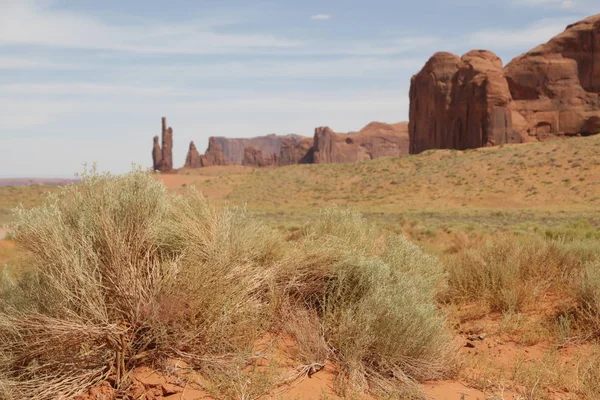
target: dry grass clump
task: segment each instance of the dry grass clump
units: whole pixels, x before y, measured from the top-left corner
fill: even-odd
[[[590,240],[576,240],[572,241],[554,240],[538,236],[518,237],[514,235],[505,235],[490,240],[479,246],[469,248],[447,257],[448,283],[447,300],[454,302],[473,301],[483,302],[491,311],[516,312],[520,311],[540,294],[549,290],[566,292],[577,277],[586,261],[594,259],[599,253],[597,242]]]
[[[119,177],[93,174],[84,176],[81,184],[66,187],[61,193],[50,197],[43,206],[32,210],[18,210],[13,239],[24,249],[29,276],[5,289],[0,308],[0,374],[2,398],[46,398],[69,397],[113,374],[119,384],[129,369],[137,365],[154,362],[164,355],[179,355],[201,362],[203,357],[236,351],[250,344],[261,327],[268,323],[267,292],[282,240],[275,233],[253,220],[241,208],[217,209],[195,192],[183,197],[169,195],[164,186],[143,172],[138,171]]]
[[[597,367],[600,365],[600,349],[598,345],[594,345],[590,350],[588,355],[579,362],[577,368],[577,375],[578,381],[585,397],[584,398],[592,400],[600,398],[600,368]]]
[[[437,258],[426,254],[418,247],[401,236],[383,233],[355,212],[332,208],[324,211],[316,223],[304,229],[298,243],[298,251],[290,264],[292,268],[288,273],[288,296],[316,313],[321,318],[324,335],[331,350],[331,355],[339,364],[350,389],[390,393],[402,390],[404,396],[420,396],[413,385],[415,381],[440,378],[450,373],[451,348],[444,318],[436,307],[435,296],[443,276],[442,266]]]
[[[402,237],[382,233],[355,213],[334,209],[326,210],[317,223],[304,229],[297,242],[286,241],[284,235],[259,223],[242,208],[217,208],[192,189],[185,195],[169,194],[163,185],[139,170],[122,176],[84,174],[82,183],[63,188],[61,192],[50,196],[41,207],[17,212],[13,238],[24,252],[22,265],[26,268],[20,279],[3,279],[0,291],[0,398],[68,398],[109,377],[119,387],[127,383],[127,371],[139,365],[158,366],[167,358],[183,359],[215,382],[217,392],[234,368],[239,376],[256,340],[270,328],[283,327],[299,341],[302,362],[317,365],[329,356],[339,363],[353,388],[391,393],[400,388],[413,396],[421,396],[412,382],[445,376],[449,372],[450,338],[444,327],[444,318],[437,309],[435,299],[443,273],[439,262]],[[255,393],[243,384],[243,393]]]
[[[575,317],[577,328],[583,332],[595,338],[600,337],[600,260],[586,263],[581,273],[580,278],[573,286],[573,294],[576,304],[572,313]]]

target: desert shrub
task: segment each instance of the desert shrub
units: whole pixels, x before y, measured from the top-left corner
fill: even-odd
[[[598,247],[594,240],[575,240],[571,241],[553,240],[539,236],[518,237],[513,235],[503,235],[488,241],[479,246],[466,249],[446,258],[446,265],[448,272],[448,290],[445,298],[451,302],[480,301],[492,311],[519,311],[544,291],[553,290],[568,290],[569,285],[576,279],[584,263],[598,256]]]
[[[577,365],[577,377],[584,396],[583,398],[591,400],[600,398],[600,370],[598,366],[600,363],[600,349],[597,344],[590,348],[588,352]]]
[[[546,229],[544,233],[548,238],[568,240],[587,239],[600,239],[600,229],[591,224],[587,219],[581,219],[574,222],[556,227]]]
[[[580,279],[575,283],[573,292],[576,303],[574,312],[577,324],[577,328],[583,332],[596,338],[600,336],[600,260],[587,263],[581,272]]]
[[[413,396],[420,396],[413,382],[448,375],[451,356],[450,338],[444,328],[444,316],[437,310],[435,298],[444,276],[439,261],[402,237],[381,232],[353,211],[326,209],[316,223],[300,230],[295,241],[287,241],[284,234],[257,222],[244,208],[215,206],[191,188],[185,195],[170,194],[162,183],[140,170],[121,176],[101,175],[91,171],[81,181],[49,196],[42,206],[29,210],[19,209],[13,227],[14,239],[22,250],[23,275],[2,280],[0,291],[0,398],[69,398],[110,376],[119,386],[126,383],[127,371],[139,365],[158,366],[168,358],[182,359],[216,382],[217,392],[232,370],[241,377],[253,344],[267,329],[281,327],[298,339],[300,360],[306,363],[331,357],[341,365],[344,377],[356,387],[391,392],[399,388]]]
[[[122,176],[86,174],[80,184],[66,187],[58,194],[51,195],[40,208],[18,210],[14,227],[14,239],[25,252],[24,256],[29,275],[10,287],[10,296],[3,294],[0,309],[0,394],[1,398],[34,398],[43,399],[68,397],[113,374],[119,383],[130,368],[168,356],[186,357],[199,363],[211,355],[239,351],[250,344],[260,328],[268,324],[267,302],[269,283],[283,243],[277,234],[249,217],[242,208],[217,209],[197,193],[191,192],[186,196],[170,195],[163,185],[144,172],[136,171]]]
[[[435,295],[443,279],[442,266],[436,257],[424,253],[420,248],[401,236],[384,233],[355,212],[332,208],[323,211],[317,222],[304,228],[286,278],[288,296],[316,312],[321,318],[325,337],[335,359],[340,365],[349,387],[390,393],[396,390],[414,391],[414,381],[439,378],[450,373],[451,346],[449,336],[444,327],[444,317],[436,307]]]

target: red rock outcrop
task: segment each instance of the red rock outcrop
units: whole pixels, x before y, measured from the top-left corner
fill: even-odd
[[[244,149],[244,157],[242,161],[242,165],[251,166],[263,167],[267,166],[276,165],[279,158],[274,154],[269,157],[264,158],[261,150],[253,146],[249,146]]]
[[[335,133],[329,128],[316,128],[314,138],[291,135],[279,136],[273,134],[261,137],[232,139],[221,137],[210,137],[208,148],[204,154],[199,153],[193,141],[190,143],[185,162],[185,168],[195,168],[235,164],[261,167],[311,163],[323,163],[356,162],[386,156],[398,156],[408,154],[408,122],[389,124],[372,122],[359,131],[347,134]],[[172,171],[172,128],[166,128],[166,121],[163,117],[163,146],[158,145],[158,137],[154,137],[153,155],[154,168],[166,172]],[[237,157],[241,147],[242,157]]]
[[[500,59],[491,52],[479,50],[470,52],[461,57],[448,53],[436,53],[411,80],[409,133],[410,137],[410,153],[417,153],[432,148],[464,149],[506,143],[518,143],[531,140],[543,140],[552,136],[594,133],[600,112],[600,14],[567,27],[565,31],[548,42],[516,58],[503,69]]]
[[[166,117],[162,117],[162,148],[158,143],[159,138],[156,135],[154,138],[152,154],[153,160],[153,169],[163,172],[170,172],[173,168],[173,160],[172,156],[173,140],[173,131],[171,127],[167,127]]]
[[[505,68],[507,80],[518,111],[529,122],[529,127],[526,131],[528,135],[540,140],[557,135],[572,135],[589,132],[590,126],[594,126],[594,120],[600,116],[600,14],[568,26],[564,32],[556,36],[546,43],[512,60]]]
[[[352,163],[387,156],[398,156],[408,154],[409,141],[407,129],[407,123],[387,124],[373,121],[358,132],[345,134],[337,133],[328,127],[319,127],[315,129],[313,159],[313,163]]]
[[[209,147],[204,156],[211,157],[211,153],[216,146],[219,145],[224,159],[227,164],[241,164],[244,159],[244,153],[246,148],[250,147],[254,147],[260,150],[264,157],[272,157],[272,155],[279,155],[281,150],[281,143],[284,141],[298,142],[304,138],[297,135],[286,135],[282,136],[273,134],[251,138],[239,138],[211,137],[209,140]]]
[[[222,144],[214,137],[209,137],[209,145],[207,150],[204,155],[201,156],[201,167],[210,166],[227,165],[228,163],[225,157],[223,150]]]
[[[304,164],[313,163],[314,142],[314,138],[303,138],[298,141],[286,139],[281,142],[280,154],[278,164],[281,165]]]
[[[523,142],[523,139],[518,131],[513,128],[513,119],[515,108],[504,73],[501,60],[494,54],[488,51],[471,51],[460,58],[450,53],[436,53],[419,73],[412,78],[410,93],[410,116],[409,129],[411,153],[418,153],[430,148],[465,149],[505,143]]]
[[[153,162],[153,170],[159,170],[162,160],[162,151],[159,142],[159,137],[154,135],[153,142],[152,156]]]
[[[186,157],[186,161],[184,167],[187,168],[196,168],[203,167],[203,161],[202,157],[197,150],[197,149],[193,141],[190,142],[190,143],[188,152]]]

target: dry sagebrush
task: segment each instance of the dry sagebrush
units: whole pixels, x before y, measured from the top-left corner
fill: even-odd
[[[407,399],[410,395],[421,396],[414,384],[418,381],[440,378],[451,373],[452,351],[443,318],[436,306],[435,297],[443,278],[442,266],[437,258],[426,254],[418,247],[401,236],[384,233],[355,212],[330,208],[322,212],[318,221],[304,229],[293,261],[288,264],[294,269],[288,272],[287,296],[320,315],[323,332],[335,361],[340,364],[347,388],[389,395],[395,394]]]
[[[32,210],[19,209],[13,235],[25,255],[21,280],[4,280],[0,288],[0,397],[9,399],[32,398],[69,398],[111,375],[118,385],[126,380],[128,370],[139,365],[154,365],[168,357],[182,358],[208,375],[229,370],[219,362],[229,357],[238,360],[267,329],[280,327],[293,334],[303,352],[303,362],[319,364],[329,357],[341,365],[342,377],[354,388],[392,394],[399,388],[419,398],[414,382],[445,376],[451,369],[449,338],[434,300],[443,276],[440,262],[400,236],[384,234],[355,213],[333,208],[324,211],[318,222],[305,228],[297,242],[287,242],[282,235],[252,218],[245,209],[215,207],[193,189],[184,195],[169,194],[163,185],[140,170],[118,177],[93,173],[84,176],[80,184],[69,186],[48,198],[43,206]]]
[[[551,239],[536,235],[524,237],[506,234],[491,239],[474,247],[464,249],[446,258],[446,265],[448,272],[448,289],[445,296],[448,301],[457,303],[476,301],[484,305],[491,311],[518,312],[536,300],[540,295],[549,291],[565,293],[576,280],[585,263],[596,258],[600,253],[597,240],[579,239],[570,241],[563,239]]]
[[[121,382],[129,368],[167,356],[177,355],[201,361],[203,357],[237,351],[250,343],[268,320],[265,299],[274,264],[281,248],[281,239],[270,230],[250,219],[242,208],[216,209],[196,192],[183,197],[168,194],[164,186],[145,173],[138,171],[120,177],[92,174],[85,176],[80,184],[67,187],[60,194],[49,197],[42,207],[31,210],[19,209],[14,229],[15,240],[26,253],[27,276],[18,283],[4,285],[0,312],[0,398],[67,398],[112,374]]]

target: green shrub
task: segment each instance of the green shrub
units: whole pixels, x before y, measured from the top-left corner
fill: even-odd
[[[600,240],[600,230],[585,219],[581,219],[570,224],[562,225],[558,227],[548,228],[545,231],[545,235],[549,238],[554,239],[569,240],[592,239]]]
[[[367,387],[389,393],[399,389],[414,390],[412,382],[439,378],[450,373],[451,351],[450,338],[444,327],[444,318],[436,307],[435,297],[443,276],[442,267],[438,259],[425,253],[402,236],[384,233],[354,212],[331,208],[323,212],[317,222],[305,228],[299,241],[299,252],[292,263],[288,288],[290,295],[317,312],[322,319],[326,338],[351,387],[363,389]]]
[[[598,256],[599,250],[595,241],[589,240],[570,241],[552,240],[535,235],[520,238],[513,235],[505,235],[490,240],[482,245],[464,250],[446,258],[449,276],[447,298],[451,302],[480,301],[493,311],[517,312],[521,310],[541,293],[550,290],[567,290],[581,269],[584,263]]]

